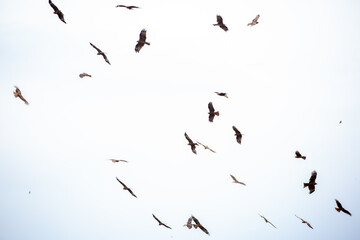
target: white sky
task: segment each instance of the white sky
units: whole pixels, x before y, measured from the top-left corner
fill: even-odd
[[[203,239],[209,237],[200,231],[183,227],[190,215],[195,215],[208,230],[212,239],[358,239],[360,234],[359,179],[360,108],[359,104],[360,22],[358,1],[253,1],[123,1],[53,0],[54,4],[64,13],[67,24],[61,22],[46,1],[18,1],[0,1],[0,112],[0,141],[1,239]],[[198,146],[196,155],[192,153],[184,136],[184,131],[194,140],[208,145],[215,150],[216,155]],[[142,28],[147,29],[147,40],[152,44],[135,53],[134,49]],[[318,172],[316,192],[310,195],[302,183],[308,181],[313,170]],[[211,101],[221,115],[209,123],[207,103]],[[336,197],[354,216],[349,216],[334,210]],[[26,105],[11,93],[17,85],[31,105]],[[213,26],[217,14],[222,16],[229,32]],[[233,124],[244,134],[242,145],[237,144],[232,128]],[[129,186],[139,198],[133,198],[116,180],[116,176]],[[91,42],[107,54],[111,66],[90,46]],[[123,8],[115,8],[116,4],[136,5],[142,8],[130,11]],[[170,226],[172,230],[158,226],[151,213]],[[308,157],[305,161],[294,158],[296,149]],[[248,186],[232,184],[230,173]],[[246,26],[259,13],[259,24],[253,27]],[[279,229],[274,229],[257,214],[266,216]],[[127,159],[129,163],[111,163],[108,158]],[[310,222],[314,230],[301,223],[295,214]],[[229,99],[217,96],[213,91],[228,92]],[[92,74],[92,78],[78,78],[83,71]]]

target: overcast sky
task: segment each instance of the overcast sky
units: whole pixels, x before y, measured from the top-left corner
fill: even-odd
[[[0,1],[0,141],[1,239],[110,239],[269,239],[358,239],[360,235],[360,177],[360,127],[360,46],[359,1],[311,0],[177,1],[152,0],[116,1],[53,0],[54,4],[64,13],[66,24],[60,21],[46,0]],[[216,154],[197,146],[197,155],[193,154],[184,136],[185,131],[194,140],[210,146]],[[191,215],[195,216],[211,234],[206,236],[200,229],[188,229],[183,226]],[[309,181],[313,169],[318,173],[316,191],[311,194],[302,184]],[[137,54],[134,49],[142,29],[146,29],[148,43]],[[211,124],[208,120],[208,102],[220,113]],[[353,216],[337,212],[334,198],[338,199]],[[214,25],[218,13],[229,28],[227,32]],[[18,86],[30,105],[13,96],[14,86]],[[122,190],[116,176],[134,191],[137,198]],[[240,145],[236,141],[232,126],[236,126],[244,135]],[[106,53],[111,66],[88,43],[90,42]],[[136,5],[139,9],[114,8],[117,4]],[[260,13],[259,24],[252,27],[246,25]],[[158,226],[153,214],[173,229]],[[307,228],[294,214],[310,222],[314,229]],[[306,156],[306,160],[294,158],[296,149]],[[110,158],[125,159],[129,162],[111,163]],[[232,183],[231,174],[247,186]],[[264,215],[277,229],[266,223],[258,214]],[[215,91],[228,93],[229,98],[217,96]],[[79,73],[90,73],[92,78],[80,78]]]

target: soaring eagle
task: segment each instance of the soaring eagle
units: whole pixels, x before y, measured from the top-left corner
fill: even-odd
[[[83,73],[79,74],[80,79],[81,78],[86,77],[92,77],[92,76],[86,73]]]
[[[140,34],[139,36],[139,40],[138,40],[135,48],[135,52],[139,52],[144,45],[145,44],[150,45],[150,43],[148,42],[146,42],[146,31],[147,30],[143,29]]]
[[[341,203],[336,199],[335,199],[337,206],[337,208],[334,208],[339,212],[341,211],[351,216],[351,213],[342,207]]]
[[[302,223],[304,223],[308,225],[308,228],[309,226],[312,230],[313,228],[308,222],[301,218],[296,215],[294,215],[302,221]]]
[[[133,193],[131,189],[129,188],[122,182],[116,177],[117,181],[123,186],[123,190],[125,190],[129,191],[130,194],[137,198],[137,196]]]
[[[242,139],[242,135],[240,131],[234,126],[232,127],[235,132],[236,139],[239,144],[241,144]]]
[[[53,4],[51,0],[49,0],[49,3],[52,8],[53,8],[54,12],[54,14],[57,14],[60,20],[66,24],[65,20],[64,19],[64,15],[58,8],[55,4]]]
[[[167,228],[171,229],[172,228],[163,223],[153,214],[152,215],[154,218],[159,224],[160,225],[162,225]]]
[[[317,172],[315,171],[313,171],[311,176],[309,180],[309,183],[304,183],[304,188],[307,187],[308,187],[309,191],[309,194],[313,193],[315,190],[315,186],[317,183],[315,181],[317,176]]]
[[[187,134],[185,131],[185,135],[184,133],[186,139],[188,140],[188,145],[192,146],[191,147],[192,152],[195,154],[197,154],[196,149],[196,145],[198,145],[198,144],[193,142]]]
[[[102,55],[105,61],[110,65],[110,63],[107,57],[103,51],[102,51],[90,42],[90,45],[97,50],[98,54],[97,52],[97,55]]]
[[[22,94],[20,90],[17,86],[13,86],[15,87],[15,91],[13,93],[16,99],[18,96],[24,103],[28,105],[29,104],[26,99],[22,96]]]
[[[217,95],[226,97],[227,99],[228,97],[227,93],[221,92],[215,92]]]
[[[131,6],[119,5],[115,6],[118,7],[123,7],[128,9],[131,10],[135,8],[140,8],[136,6]]]
[[[246,186],[246,184],[237,180],[233,175],[230,175],[234,182],[232,183],[236,183],[241,184]]]
[[[301,155],[299,151],[296,151],[295,154],[295,158],[302,158],[304,161],[306,158],[307,157],[302,155],[302,153]]]
[[[264,219],[266,223],[268,223],[274,227],[275,228],[276,228],[272,223],[263,216],[259,214],[259,216],[263,218]]]
[[[204,148],[209,150],[213,152],[213,153],[217,153],[215,151],[208,147],[208,146],[201,143],[197,141],[197,143],[204,147]]]
[[[185,226],[189,228],[187,229],[191,229],[193,225],[192,224],[192,217],[190,217],[187,222],[187,223],[182,226]]]
[[[257,15],[252,21],[253,22],[246,24],[249,26],[253,26],[257,24],[258,24],[258,20],[260,16],[261,15]]]
[[[205,233],[209,235],[210,235],[207,229],[204,227],[202,225],[199,221],[198,219],[193,216],[192,215],[192,220],[196,223],[193,225],[196,230],[198,227]]]
[[[216,111],[215,110],[213,106],[212,102],[209,102],[208,104],[209,114],[208,112],[209,116],[209,121],[212,122],[213,122],[213,120],[216,114],[217,117],[218,115],[219,117],[219,111],[214,112]]]
[[[223,23],[223,20],[221,16],[219,15],[217,15],[217,24],[213,24],[214,26],[218,26],[225,31],[228,31],[228,27]]]
[[[121,162],[119,161],[124,162],[129,162],[127,160],[123,160],[113,159],[108,159],[114,163]]]

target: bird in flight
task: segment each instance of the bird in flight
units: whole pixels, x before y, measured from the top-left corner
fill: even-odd
[[[123,7],[128,9],[131,10],[135,8],[140,8],[136,6],[131,6],[119,5],[115,6],[118,7]]]
[[[86,77],[92,77],[92,76],[86,73],[83,73],[79,74],[80,79],[81,78]]]
[[[192,215],[192,220],[196,223],[194,224],[193,225],[196,230],[198,227],[205,233],[209,235],[210,235],[207,229],[204,227],[202,225],[199,221],[198,219],[193,216]]]
[[[209,114],[208,112],[209,116],[209,121],[212,122],[213,122],[213,120],[216,114],[217,117],[218,115],[219,117],[219,111],[214,112],[216,111],[215,110],[213,106],[212,102],[209,102],[208,104]]]
[[[153,214],[152,215],[157,222],[158,222],[160,226],[162,225],[167,228],[171,229],[172,228],[163,223]]]
[[[197,154],[196,149],[196,145],[198,145],[198,144],[193,142],[187,134],[185,131],[185,135],[184,133],[186,139],[188,140],[188,145],[192,146],[191,147],[192,152],[195,154]]]
[[[317,183],[315,181],[317,176],[317,172],[315,171],[313,171],[311,176],[309,180],[309,183],[304,183],[304,188],[308,187],[309,191],[309,194],[313,193],[315,190],[315,186]]]
[[[272,223],[263,216],[259,214],[259,216],[263,218],[264,219],[266,223],[268,223],[274,227],[275,228],[276,228]]]
[[[215,92],[217,95],[226,97],[227,99],[228,97],[227,93],[221,92]]]
[[[190,217],[187,222],[187,223],[182,226],[185,226],[189,228],[187,229],[191,229],[193,225],[192,224],[192,217]]]
[[[233,183],[236,183],[241,184],[246,186],[246,184],[237,180],[233,175],[230,175],[233,180]]]
[[[242,135],[240,131],[234,126],[232,127],[235,132],[236,139],[239,144],[241,144],[242,139]]]
[[[246,24],[249,26],[253,26],[257,24],[258,24],[258,20],[260,16],[261,15],[257,15],[252,21],[253,22]]]
[[[126,160],[122,160],[112,159],[108,159],[114,163],[121,162],[119,161],[124,162],[129,162]]]
[[[351,213],[347,210],[343,208],[340,202],[336,199],[335,199],[337,206],[337,208],[334,208],[339,212],[341,211],[351,216]]]
[[[204,147],[204,148],[209,150],[213,152],[213,153],[217,153],[215,151],[208,147],[208,146],[201,143],[197,141],[197,143]]]
[[[145,44],[150,45],[150,43],[148,42],[146,42],[146,31],[147,30],[143,29],[140,34],[139,36],[139,40],[138,40],[136,45],[135,48],[135,52],[139,52],[144,45]]]
[[[214,26],[218,26],[225,31],[228,31],[228,27],[223,23],[223,20],[221,16],[219,15],[217,15],[217,24],[213,24]]]
[[[123,190],[125,190],[129,191],[130,194],[137,198],[137,196],[133,193],[131,189],[129,188],[122,182],[116,177],[117,181],[123,186]]]
[[[301,218],[296,215],[294,215],[302,221],[302,223],[304,223],[308,225],[308,228],[309,226],[312,230],[313,228],[308,222]]]
[[[64,19],[64,14],[59,10],[57,6],[53,3],[51,2],[53,1],[49,0],[49,3],[52,8],[53,8],[54,12],[54,14],[57,14],[60,20],[66,24],[65,20]]]
[[[307,157],[302,155],[302,153],[301,155],[299,151],[296,151],[295,154],[295,158],[302,158],[304,161],[306,158]]]
[[[90,42],[90,45],[97,50],[98,54],[97,52],[97,55],[102,55],[105,61],[110,65],[110,63],[107,57],[103,51],[102,51]]]
[[[13,93],[16,99],[18,96],[23,102],[24,100],[24,103],[28,105],[29,104],[26,99],[22,96],[22,94],[20,90],[17,86],[13,86],[16,88],[14,92]]]

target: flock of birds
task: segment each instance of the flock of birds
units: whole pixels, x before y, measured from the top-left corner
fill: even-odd
[[[208,231],[199,221],[195,216],[191,216],[184,226],[190,229],[194,227],[195,229],[199,228],[206,234],[210,235]],[[199,142],[194,142],[185,131],[184,135],[193,153],[197,155],[196,146],[200,145],[211,152],[216,153],[213,149]],[[308,188],[310,195],[315,191],[317,172],[313,171],[308,182],[303,184],[304,188]],[[140,33],[139,39],[135,47],[135,51],[139,52],[144,45],[150,45],[150,43],[146,41],[146,31],[144,28]],[[208,118],[209,122],[213,122],[215,117],[220,115],[218,110],[216,112],[213,105],[211,101],[208,104],[209,114]],[[49,0],[49,3],[60,20],[66,24],[63,13],[59,9],[51,0]],[[351,213],[343,207],[341,203],[335,198],[336,205],[335,210],[339,212],[343,212],[351,216]],[[217,23],[213,26],[218,26],[225,31],[228,31],[228,27],[225,25],[221,16],[217,14]],[[236,143],[241,144],[243,135],[235,126],[231,126],[235,133]],[[19,88],[15,86],[14,96],[20,98],[25,104],[29,104],[27,100],[23,96]],[[104,52],[102,51],[90,42],[90,45],[97,51],[97,55],[101,55],[104,59],[106,63],[111,64]],[[137,198],[133,191],[120,180],[116,176],[116,180],[122,185],[123,189],[129,192],[133,197]],[[260,15],[257,15],[247,26],[254,26],[260,22],[258,22]],[[160,220],[152,213],[153,218],[157,221],[159,225],[171,229],[171,228]],[[295,151],[295,158],[306,160],[306,156],[302,155],[299,151]],[[116,7],[122,7],[130,10],[140,8],[136,6],[116,5]],[[233,175],[230,175],[234,183],[246,186],[246,184],[237,180]],[[261,218],[263,218],[265,222],[276,228],[274,224],[270,222],[267,218],[259,214]],[[310,228],[313,229],[309,222],[295,215],[298,218]],[[227,93],[221,92],[215,92],[217,95],[228,98]],[[114,163],[123,162],[127,162],[127,160],[109,159]],[[91,77],[91,75],[86,73],[82,73],[78,76],[82,77]]]

